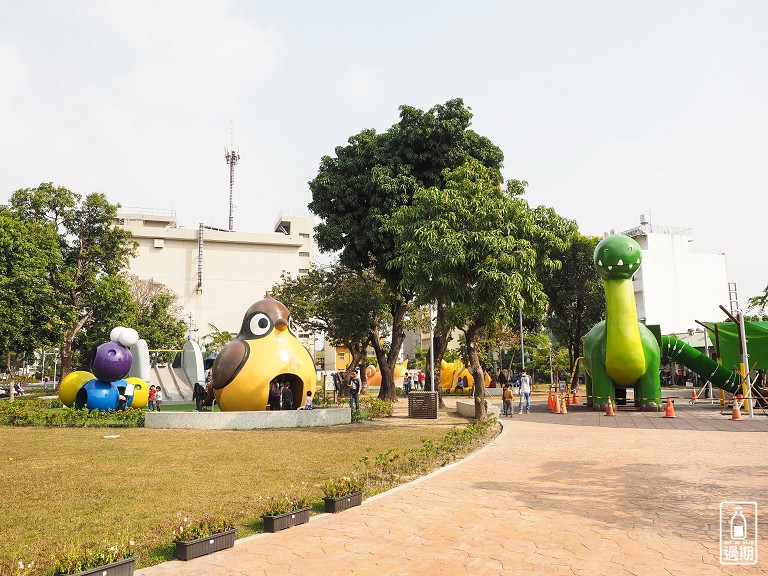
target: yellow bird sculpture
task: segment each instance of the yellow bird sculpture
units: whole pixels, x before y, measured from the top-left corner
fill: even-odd
[[[213,364],[211,374],[215,397],[222,411],[257,411],[267,409],[270,383],[273,379],[288,383],[291,389],[294,409],[303,408],[306,392],[315,390],[315,372],[313,360],[307,349],[298,340],[292,330],[290,312],[284,304],[272,298],[266,298],[251,305],[246,312],[238,336],[221,351]]]

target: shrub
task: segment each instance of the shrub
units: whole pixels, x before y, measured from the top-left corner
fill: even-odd
[[[338,498],[363,490],[365,486],[365,481],[364,477],[358,476],[354,476],[350,477],[343,477],[332,479],[322,485],[322,488],[325,498]]]
[[[193,517],[177,513],[172,533],[175,541],[190,541],[228,531],[234,529],[234,521],[230,519],[221,517],[215,517],[208,515],[201,517]]]
[[[361,398],[361,410],[367,413],[368,418],[373,419],[389,417],[393,416],[393,403],[388,400],[382,400],[376,397],[371,397],[367,396]]]
[[[79,546],[73,546],[67,549],[64,553],[54,564],[54,574],[73,574],[129,558],[133,555],[134,540],[130,540],[127,544],[123,543],[110,544],[105,540],[99,545],[90,543]]]
[[[393,449],[378,454],[373,457],[365,456],[361,459],[366,471],[367,487],[375,486],[384,489],[396,482],[423,474],[456,460],[467,454],[495,431],[497,421],[495,417],[475,421],[462,428],[455,427],[438,440],[422,440],[422,447],[407,449],[400,452]]]
[[[283,496],[271,496],[265,499],[265,502],[262,508],[262,516],[275,516],[296,511],[309,505],[306,497],[294,495],[285,495]]]

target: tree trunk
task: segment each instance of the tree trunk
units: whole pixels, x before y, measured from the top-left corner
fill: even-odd
[[[345,373],[347,380],[348,380],[353,370],[358,370],[360,375],[361,387],[360,394],[367,394],[368,390],[367,377],[366,379],[363,363],[367,355],[367,351],[368,339],[362,343],[343,342],[351,354],[351,361]]]
[[[484,373],[480,363],[477,348],[477,332],[483,325],[476,322],[470,325],[465,332],[470,368],[474,381],[473,391],[475,406],[475,418],[480,419],[485,418],[487,414],[485,399]]]
[[[431,368],[434,375],[434,383],[435,389],[438,393],[438,406],[443,409],[445,406],[442,396],[441,381],[441,364],[451,338],[450,334],[451,332],[450,328],[445,328],[438,332],[433,333],[433,341],[431,344],[434,354],[433,359],[433,364]],[[444,319],[447,306],[442,302],[438,301],[437,310],[436,326],[442,326],[445,324]]]
[[[386,355],[381,347],[379,338],[377,333],[372,334],[371,342],[375,352],[380,373],[381,373],[381,383],[378,398],[384,400],[397,401],[393,378],[392,379],[392,383],[391,394],[389,394],[387,389],[385,386],[385,377],[387,360]]]
[[[403,325],[405,314],[407,310],[406,303],[398,299],[393,312],[392,335],[391,347],[385,356],[379,342],[378,333],[373,332],[371,336],[371,340],[374,347],[382,376],[380,392],[378,397],[383,400],[397,401],[396,391],[394,377],[394,370],[405,336]]]
[[[85,316],[79,319],[76,324],[67,329],[64,336],[64,341],[60,350],[61,362],[61,370],[58,382],[61,382],[66,375],[72,371],[73,360],[73,352],[72,350],[74,341],[79,331],[83,329],[85,325],[91,321],[91,312],[88,312]],[[58,390],[58,385],[56,382],[55,390]]]

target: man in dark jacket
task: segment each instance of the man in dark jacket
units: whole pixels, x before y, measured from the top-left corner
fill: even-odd
[[[354,405],[354,410],[359,410],[359,392],[361,387],[361,383],[358,377],[358,372],[353,370],[352,376],[349,381],[349,388],[350,408],[353,409],[353,403]]]
[[[293,410],[293,393],[289,383],[283,383],[282,396],[282,410]]]

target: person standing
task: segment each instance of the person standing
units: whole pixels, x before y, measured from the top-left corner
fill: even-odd
[[[288,382],[284,382],[281,396],[282,400],[282,410],[293,410],[293,393],[291,388]]]
[[[530,407],[531,381],[530,376],[528,376],[525,369],[522,369],[519,381],[519,392],[520,396],[519,405],[519,413],[529,413]]]
[[[149,411],[154,411],[155,409],[155,397],[156,393],[155,386],[151,384],[148,394],[149,394],[148,399],[148,407]]]
[[[280,386],[276,379],[273,379],[270,384],[269,394],[268,398],[268,402],[270,411],[280,410],[281,408],[280,404],[281,392]]]
[[[313,409],[312,398],[312,392],[313,391],[309,390],[306,393],[306,397],[304,409],[307,410],[311,410]]]
[[[425,384],[426,376],[425,374],[421,369],[418,374],[417,381],[418,379],[418,386],[420,390],[425,390]]]
[[[163,400],[163,396],[162,394],[161,387],[160,386],[156,386],[155,393],[155,410],[159,412],[161,409],[160,407]]]
[[[513,394],[511,389],[506,383],[503,388],[503,416],[511,416],[514,414],[513,405]]]
[[[361,386],[357,371],[353,371],[352,376],[349,382],[349,395],[350,409],[353,409],[354,404],[354,410],[359,411],[359,393]]]

